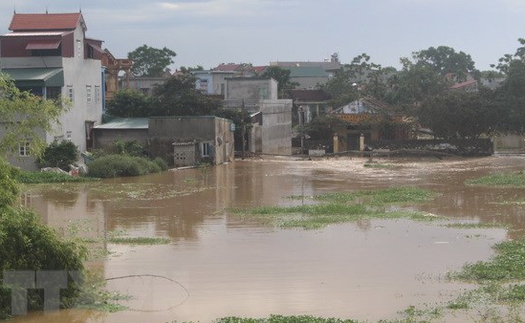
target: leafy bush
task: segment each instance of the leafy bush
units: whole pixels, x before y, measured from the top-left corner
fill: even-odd
[[[49,145],[44,151],[43,155],[38,159],[37,164],[40,167],[57,167],[65,170],[69,169],[69,165],[74,163],[78,161],[79,152],[78,147],[70,141],[62,140],[60,143],[56,141]]]
[[[162,171],[164,171],[168,169],[168,165],[166,161],[162,158],[161,157],[157,157],[152,161],[159,166]]]
[[[76,182],[82,182],[93,181],[97,179],[80,176],[71,176],[67,174],[58,173],[50,172],[27,172],[23,171],[19,173],[17,178],[20,183],[28,184],[47,183],[53,183]]]
[[[41,222],[37,214],[27,209],[6,207],[1,210],[0,221],[0,267],[0,286],[4,285],[4,271],[14,271],[18,270],[31,271],[65,271],[83,274],[84,270],[83,262],[87,255],[86,249],[71,241],[64,241],[56,233]],[[73,306],[80,292],[80,285],[69,277],[67,288],[60,290],[60,307],[65,308]],[[27,301],[28,311],[43,309],[44,303],[44,289],[28,289],[27,294]],[[11,314],[11,289],[0,288],[0,319],[8,318]]]
[[[4,160],[0,158],[0,207],[4,207],[13,204],[18,198],[19,190],[17,180],[19,170],[15,168],[10,165]]]
[[[151,173],[160,172],[162,169],[158,164],[143,157],[135,157],[123,155],[107,155],[96,159],[90,164],[88,174],[89,177],[107,178],[127,176],[137,176]]]

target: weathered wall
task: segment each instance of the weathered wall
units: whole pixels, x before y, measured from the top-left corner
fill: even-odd
[[[234,154],[234,140],[233,133],[230,129],[231,120],[209,116],[197,116],[193,117],[152,117],[149,121],[150,153],[155,156],[160,156],[169,161],[173,159],[173,143],[193,142],[198,143],[207,142],[211,143],[213,154],[213,158],[212,162],[216,164],[233,161]],[[207,159],[197,160],[204,162],[208,160]]]
[[[392,151],[399,150],[417,150],[444,153],[462,156],[491,156],[494,152],[494,148],[491,139],[454,139],[452,140],[395,140],[373,141],[367,142],[367,145],[374,150],[381,149],[387,149]]]
[[[288,155],[292,154],[291,140],[292,136],[292,100],[261,100],[262,124],[262,154]]]
[[[107,147],[113,144],[116,140],[127,141],[137,141],[142,144],[146,144],[148,140],[148,129],[100,129],[94,128],[94,148],[99,149]]]
[[[235,78],[226,78],[225,106],[230,107],[240,107],[244,100],[245,107],[249,110],[251,106],[258,105],[263,100],[277,100],[277,83],[275,80],[266,78],[246,78],[239,77]]]

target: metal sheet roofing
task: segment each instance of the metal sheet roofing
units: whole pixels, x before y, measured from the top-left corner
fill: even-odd
[[[2,69],[1,72],[8,74],[15,82],[17,86],[26,87],[59,87],[64,86],[64,77],[62,68],[16,68],[14,69]]]
[[[328,78],[328,74],[324,71],[322,67],[318,66],[314,66],[312,67],[281,67],[284,69],[290,70],[290,77],[324,77]]]
[[[116,118],[108,122],[94,127],[96,129],[116,129],[114,130],[121,129],[148,129],[149,118]]]
[[[26,46],[26,50],[44,50],[55,49],[59,48],[61,41],[59,40],[44,40],[40,41],[33,41],[29,42]]]

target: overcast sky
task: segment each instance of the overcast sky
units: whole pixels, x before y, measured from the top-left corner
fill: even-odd
[[[87,37],[104,40],[104,47],[108,49],[118,58],[125,58],[127,53],[144,44],[156,48],[168,47],[177,53],[172,69],[182,66],[194,66],[201,65],[206,69],[214,67],[221,63],[251,63],[255,65],[267,65],[272,61],[321,61],[337,51],[342,63],[348,63],[357,55],[366,52],[374,63],[399,68],[399,58],[410,57],[412,52],[442,45],[448,46],[471,55],[478,69],[486,70],[502,56],[507,53],[514,53],[519,45],[518,38],[525,38],[525,0],[163,0],[2,0],[0,4],[0,28],[2,34],[6,33],[14,10],[19,13],[45,13],[46,7],[50,13],[77,12],[81,8],[88,28]]]

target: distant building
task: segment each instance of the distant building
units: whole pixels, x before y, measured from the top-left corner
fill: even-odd
[[[319,86],[324,84],[334,76],[336,72],[342,70],[343,66],[339,61],[338,54],[334,53],[331,58],[320,61],[299,61],[271,62],[269,66],[276,66],[291,70],[291,81],[299,83],[298,89],[317,89]]]
[[[48,143],[62,139],[71,141],[82,151],[92,148],[92,130],[95,125],[101,122],[103,102],[105,96],[104,75],[101,59],[103,52],[102,41],[86,37],[87,26],[81,13],[46,14],[22,14],[14,13],[9,28],[10,32],[0,36],[0,66],[3,72],[10,75],[19,89],[28,91],[46,98],[56,98],[62,95],[72,102],[71,108],[60,117],[60,122],[52,133],[41,134]],[[14,165],[27,169],[36,169],[35,158],[28,155],[28,150],[20,146],[19,155],[9,159]]]

